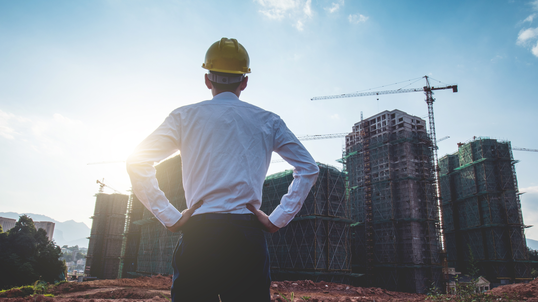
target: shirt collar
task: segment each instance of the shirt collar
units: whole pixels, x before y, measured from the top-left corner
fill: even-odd
[[[234,93],[230,92],[223,92],[219,94],[215,96],[214,96],[212,100],[239,100],[239,98]]]

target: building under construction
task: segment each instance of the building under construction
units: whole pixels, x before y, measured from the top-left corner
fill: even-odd
[[[322,280],[348,283],[351,275],[351,256],[349,242],[349,226],[352,222],[349,218],[349,209],[347,203],[344,174],[336,168],[325,165],[319,164],[320,172],[318,178],[308,195],[301,210],[291,222],[284,228],[275,233],[268,233],[266,237],[271,261],[271,272],[273,280],[287,280],[308,279],[316,281]],[[288,192],[288,188],[293,179],[292,171],[285,171],[267,177],[264,183],[262,205],[261,210],[270,214],[280,203],[282,196]]]
[[[425,293],[433,284],[442,289],[442,269],[440,257],[441,246],[440,240],[439,212],[436,198],[434,173],[433,146],[426,131],[425,120],[398,110],[385,111],[356,123],[353,127],[353,131],[346,138],[346,150],[343,158],[347,172],[351,217],[355,221],[351,229],[352,262],[353,272],[366,274],[362,285],[374,286],[397,291]]]
[[[458,152],[445,156],[439,160],[440,176],[440,185],[443,214],[443,221],[448,264],[465,273],[469,273],[473,265],[479,269],[479,274],[483,275],[493,284],[504,284],[517,281],[530,280],[530,272],[518,188],[510,142],[503,142],[487,138],[477,138],[469,143],[459,144]]]
[[[125,222],[125,215],[129,197],[128,195],[118,194],[111,194],[97,193],[94,214],[91,218],[93,219],[87,256],[85,272],[88,276],[96,277],[100,279],[113,279],[118,277],[118,273],[120,266],[120,260]]]
[[[131,194],[127,209],[125,227],[121,255],[121,263],[118,275],[118,278],[128,278],[140,275],[136,273],[138,265],[137,260],[138,256],[138,252],[141,234],[141,225],[133,223],[142,220],[143,213],[145,208],[143,204],[138,199],[134,194]]]

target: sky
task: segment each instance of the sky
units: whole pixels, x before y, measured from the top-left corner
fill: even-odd
[[[476,135],[511,141],[512,146],[537,149],[536,129],[538,66],[538,1],[498,0],[453,1],[293,0],[200,1],[145,0],[39,1],[1,0],[0,7],[0,211],[27,212],[47,215],[59,221],[76,220],[91,226],[98,178],[119,192],[129,192],[130,182],[123,163],[93,164],[88,163],[125,160],[136,145],[156,128],[174,108],[212,98],[203,81],[205,70],[201,68],[207,48],[222,37],[235,38],[248,50],[252,72],[240,99],[279,114],[297,136],[349,132],[362,113],[365,118],[384,110],[398,109],[426,119],[428,112],[423,93],[414,93],[315,101],[311,97],[365,91],[424,87],[426,74],[434,86],[459,85],[458,94],[448,90],[436,91],[434,107],[437,137],[451,136],[439,144],[439,156],[458,151],[456,143],[469,141]],[[534,177],[538,164],[538,153],[514,151],[519,187],[525,225],[538,225],[538,180]],[[316,161],[338,166],[344,144],[344,138],[303,142]],[[284,163],[273,163],[268,173],[278,172],[291,167]],[[525,229],[527,238],[538,239],[538,226]]]

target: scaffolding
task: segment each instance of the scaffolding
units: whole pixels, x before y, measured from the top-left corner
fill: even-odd
[[[448,264],[463,272],[468,271],[471,252],[481,273],[493,284],[501,284],[523,280],[529,280],[530,274],[524,228],[516,176],[510,142],[504,142],[484,137],[459,145],[458,152],[439,159],[441,192]]]
[[[391,290],[424,293],[433,284],[441,288],[442,277],[441,273],[439,213],[435,195],[432,144],[426,133],[423,120],[398,110],[386,111],[355,124],[353,131],[346,139],[346,149],[343,159],[348,177],[349,197],[352,218],[355,222],[351,229],[352,260],[353,272],[366,274],[365,282],[359,285],[377,286]]]
[[[126,222],[126,229],[124,235],[124,246],[122,249],[122,259],[121,276],[118,277],[127,278],[137,276],[137,263],[138,251],[140,242],[141,226],[135,222],[142,220],[142,216],[144,211],[144,206],[133,193],[130,197],[131,201],[127,213],[128,220]]]
[[[95,207],[91,231],[85,271],[88,275],[102,279],[112,279],[117,278],[120,265],[120,259],[122,248],[123,235],[125,222],[125,214],[129,196],[121,194],[111,194],[97,193]]]
[[[272,280],[286,280],[309,279],[316,281],[349,282],[351,275],[351,258],[349,240],[349,226],[351,222],[347,203],[344,174],[336,168],[325,165],[319,163],[320,173],[316,182],[310,191],[300,211],[288,226],[275,233],[266,235],[271,262]],[[264,182],[262,206],[261,210],[270,214],[280,203],[282,196],[287,193],[289,186],[293,179],[292,171],[286,171],[268,176]]]

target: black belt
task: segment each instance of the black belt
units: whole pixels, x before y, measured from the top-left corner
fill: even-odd
[[[189,220],[195,221],[208,220],[239,220],[248,221],[255,220],[255,215],[251,214],[240,214],[220,213],[208,213],[204,214],[201,214],[193,216],[191,216]]]

